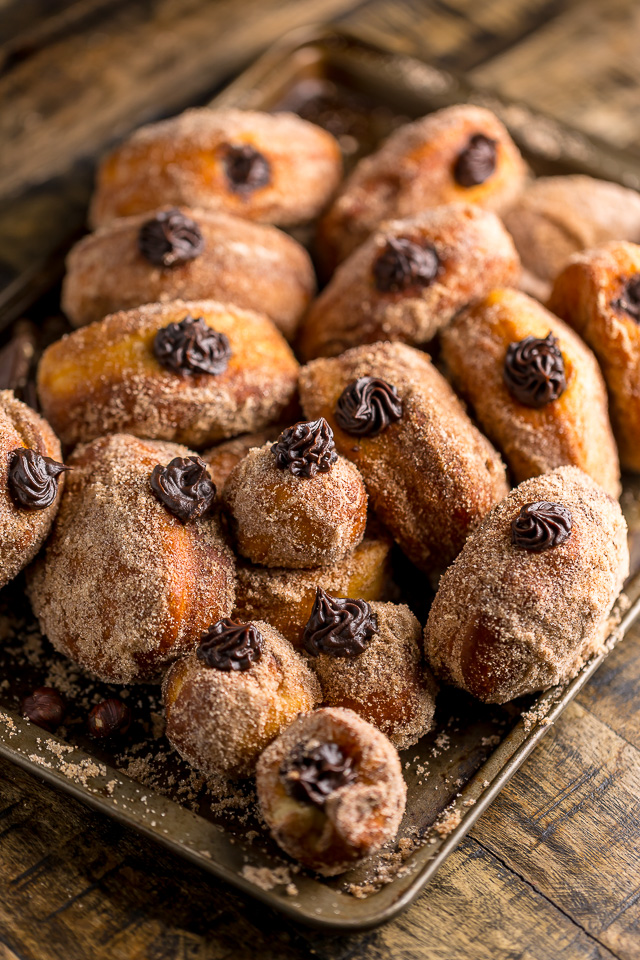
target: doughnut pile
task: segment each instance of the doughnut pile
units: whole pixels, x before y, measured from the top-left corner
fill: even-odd
[[[100,164],[91,211],[91,232],[68,255],[61,302],[73,330],[43,351],[36,374],[41,417],[8,391],[0,392],[0,586],[22,574],[34,612],[53,647],[99,679],[119,684],[161,683],[168,741],[205,778],[255,778],[261,817],[284,852],[325,877],[343,873],[394,839],[405,809],[406,788],[399,754],[438,726],[438,684],[450,684],[485,702],[502,703],[567,682],[606,641],[629,566],[626,525],[620,509],[620,468],[640,468],[640,198],[632,190],[578,176],[534,180],[503,124],[487,109],[459,104],[400,127],[343,182],[340,147],[330,133],[292,114],[197,109],[137,131]],[[283,228],[315,225],[314,260]],[[415,603],[435,590],[428,618]]]

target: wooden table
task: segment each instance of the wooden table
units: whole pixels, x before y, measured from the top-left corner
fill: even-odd
[[[0,960],[195,960],[232,958],[358,960],[479,960],[640,958],[640,630],[635,630],[613,654],[418,901],[402,917],[378,931],[350,938],[328,938],[297,928],[138,837],[58,794],[6,763],[0,761]],[[298,24],[338,18],[365,38],[423,56],[447,68],[467,70],[478,81],[640,154],[640,7],[635,0],[414,0],[217,0],[0,0],[0,198],[0,272],[9,277],[37,252],[62,211],[55,191],[41,186],[30,191],[27,218],[15,218],[12,197],[28,184],[59,176],[67,185],[77,182],[78,204],[86,182],[82,158],[156,113],[158,102],[168,111],[208,95],[276,36]]]

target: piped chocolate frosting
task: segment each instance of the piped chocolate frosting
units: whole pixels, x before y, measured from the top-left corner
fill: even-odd
[[[198,257],[204,249],[204,240],[197,222],[186,216],[177,207],[166,211],[161,211],[141,226],[138,238],[138,246],[141,254],[154,266],[169,268],[180,266]]]
[[[438,274],[440,263],[438,255],[434,247],[430,245],[422,246],[406,238],[390,238],[373,265],[373,273],[377,289],[383,293],[404,291],[413,287],[424,287],[430,285]]]
[[[251,665],[261,659],[264,647],[264,638],[256,626],[250,623],[237,622],[224,617],[208,628],[202,635],[196,650],[196,657],[207,666],[225,672],[244,672],[250,669]]]
[[[184,377],[205,374],[217,375],[223,373],[227,368],[231,353],[229,341],[226,335],[210,328],[202,317],[194,318],[189,313],[182,321],[170,324],[156,333],[153,345],[153,352],[159,363],[172,372]]]
[[[335,447],[333,432],[325,418],[321,417],[313,421],[302,421],[284,430],[271,448],[279,468],[283,470],[289,470],[294,476],[308,478],[314,477],[319,473],[327,473],[336,461],[338,456]]]
[[[309,751],[302,749],[287,762],[280,773],[288,794],[301,802],[311,804],[319,809],[323,809],[328,798],[339,789],[354,781],[357,775],[351,758],[347,756],[340,746],[332,741],[320,744]]]
[[[377,619],[370,606],[364,599],[333,598],[318,586],[312,612],[303,632],[303,647],[312,656],[326,654],[333,657],[355,658],[364,652],[369,642],[378,629]]]
[[[47,508],[55,501],[58,491],[58,479],[61,473],[71,469],[29,448],[19,447],[9,452],[8,488],[16,506],[30,510],[38,510]]]
[[[184,458],[176,457],[167,465],[157,464],[151,473],[150,486],[157,499],[175,516],[183,523],[204,517],[212,510],[216,495],[216,488],[205,463],[197,455]]]
[[[469,140],[467,145],[458,156],[454,168],[454,178],[458,185],[469,188],[484,183],[495,171],[497,158],[496,141],[482,134],[475,134]]]
[[[511,343],[507,349],[503,372],[505,383],[509,391],[516,400],[524,405],[534,408],[540,408],[558,399],[567,387],[564,359],[558,345],[557,340],[550,332],[546,338],[526,337],[521,341]]]
[[[640,274],[635,274],[627,280],[620,297],[612,302],[612,307],[627,314],[636,322],[640,322]]]
[[[382,379],[369,376],[365,376],[349,384],[342,392],[337,402],[335,410],[336,422],[345,432],[355,436],[375,437],[392,423],[397,421],[402,417],[403,405],[395,387]]]
[[[248,193],[269,184],[271,180],[271,170],[270,163],[264,155],[248,144],[227,147],[224,157],[224,164],[226,175],[232,190],[239,193]]]
[[[572,527],[572,515],[570,510],[561,504],[545,501],[525,504],[516,518],[511,522],[511,538],[514,546],[533,552],[542,552],[562,544],[571,537]]]

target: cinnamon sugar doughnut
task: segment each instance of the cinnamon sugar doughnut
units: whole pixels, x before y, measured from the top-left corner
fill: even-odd
[[[29,575],[28,592],[43,631],[57,649],[106,682],[126,683],[157,680],[166,664],[190,649],[202,630],[215,619],[230,614],[234,603],[234,560],[222,536],[214,510],[214,491],[202,466],[188,460],[191,451],[174,444],[141,440],[129,435],[111,435],[76,449],[70,458],[65,495],[47,548]],[[162,471],[180,457],[167,477]]]
[[[116,218],[146,212],[166,204],[225,211],[247,219],[287,226],[310,221],[322,211],[338,186],[342,172],[341,154],[336,140],[324,130],[290,113],[271,114],[233,109],[195,108],[169,119],[142,127],[104,159],[98,170],[96,187],[90,210],[90,221],[95,228]]]
[[[337,455],[331,429],[324,420],[299,423],[283,432],[276,443],[253,449],[231,471],[223,491],[223,503],[230,516],[237,551],[252,562],[272,567],[307,568],[336,563],[354,549],[363,538],[367,515],[367,494],[358,470],[347,460]]]
[[[245,457],[252,447],[263,447],[265,443],[276,441],[283,427],[274,425],[257,432],[242,435],[221,443],[202,453],[202,458],[206,464],[217,487],[221,490],[233,468]],[[267,619],[262,616],[257,619]]]
[[[80,240],[68,254],[62,292],[62,307],[74,327],[82,326],[115,312],[158,301],[211,299],[267,314],[287,339],[291,340],[315,290],[315,277],[309,255],[295,240],[274,227],[250,222],[222,212],[164,207],[150,213],[119,219]]]
[[[618,241],[572,256],[555,281],[548,307],[573,327],[596,354],[608,388],[610,413],[622,465],[626,469],[640,472],[640,246],[628,242]]]
[[[324,708],[297,718],[261,755],[257,769],[257,789],[261,812],[274,838],[284,851],[307,867],[325,876],[333,876],[343,872],[377,850],[396,835],[406,804],[406,785],[402,776],[400,761],[395,749],[381,732],[348,709]]]
[[[427,343],[463,306],[497,286],[515,285],[519,277],[519,259],[509,236],[495,214],[470,204],[453,204],[433,208],[413,217],[384,223],[339,267],[329,284],[312,305],[301,329],[299,343],[302,358],[337,355],[350,347],[385,339],[418,345]]]
[[[252,774],[260,753],[299,713],[311,710],[321,701],[319,684],[303,659],[270,624],[260,621],[240,623],[227,619],[212,625],[204,632],[195,649],[171,666],[163,683],[163,698],[166,714],[166,736],[180,755],[207,776],[243,777]]]
[[[43,410],[65,444],[72,444],[117,431],[199,447],[244,432],[258,430],[279,419],[293,401],[299,366],[282,336],[265,316],[213,301],[190,302],[176,301],[166,304],[148,304],[136,309],[117,313],[70,334],[51,345],[44,353],[38,369],[38,391]]]
[[[375,153],[361,161],[346,182],[320,225],[318,247],[324,261],[334,265],[344,259],[385,219],[412,216],[427,208],[454,202],[468,202],[499,212],[510,207],[525,184],[526,166],[504,126],[491,111],[467,103],[440,110],[396,129]]]
[[[454,384],[471,407],[482,429],[501,451],[516,483],[563,465],[579,466],[614,497],[620,494],[620,473],[617,453],[608,417],[606,392],[602,376],[593,354],[566,324],[519,290],[505,289],[494,291],[456,317],[441,337],[442,358],[451,373]]]
[[[546,475],[525,481],[490,512],[468,540],[455,563],[444,573],[424,631],[427,655],[437,675],[487,702],[504,702],[527,693],[543,690],[572,678],[587,659],[601,649],[610,629],[609,615],[628,572],[627,527],[618,504],[578,468],[565,466]]]
[[[314,360],[301,370],[299,385],[302,406],[307,417],[325,417],[333,429],[337,449],[356,464],[364,480],[375,512],[413,563],[424,571],[446,566],[457,555],[469,533],[489,509],[507,493],[504,467],[497,452],[472,424],[450,387],[424,354],[401,343],[382,343],[354,348],[336,358]]]
[[[311,569],[291,570],[283,568],[254,566],[240,558],[237,563],[236,605],[233,616],[241,620],[256,619],[266,620],[282,633],[294,646],[300,647],[304,628],[313,607],[317,587],[321,587],[335,596],[356,596],[365,600],[379,600],[386,594],[389,586],[391,538],[381,525],[370,521],[367,526],[363,540],[354,550],[341,560],[331,565]]]
[[[636,191],[611,182],[599,180],[583,175],[564,175],[552,177],[542,177],[533,181],[503,216],[504,223],[513,238],[524,268],[531,274],[534,282],[532,293],[544,301],[548,295],[551,282],[573,253],[613,240],[640,241],[640,195]]]
[[[407,605],[337,598],[318,588],[313,610],[304,631],[303,646],[309,658],[309,664],[319,677],[325,706],[349,708],[381,730],[399,751],[415,743],[432,728],[437,686],[428,667],[423,663],[422,646],[422,627]]]
[[[59,507],[64,483],[64,469],[60,445],[49,424],[29,407],[17,399],[11,390],[2,390],[0,397],[0,588],[12,580],[35,556],[48,535]]]

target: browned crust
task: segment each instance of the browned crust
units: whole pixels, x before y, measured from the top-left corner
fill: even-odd
[[[304,660],[272,626],[256,620],[253,624],[264,638],[263,656],[245,672],[226,672],[205,666],[193,652],[170,667],[163,684],[163,697],[166,714],[166,736],[183,758],[209,777],[224,776],[243,777],[253,773],[260,754],[299,713],[311,710],[320,703],[320,686]]]
[[[325,417],[333,428],[337,449],[355,463],[363,476],[374,510],[412,561],[424,571],[446,566],[458,553],[469,533],[491,507],[507,493],[504,466],[488,440],[473,426],[452,390],[423,353],[403,344],[381,343],[351,349],[338,358],[314,360],[301,370],[299,387],[302,404],[307,418]],[[404,404],[403,417],[376,437],[356,438],[345,433],[336,422],[334,412],[337,399],[349,382],[366,375],[378,376],[395,386]]]
[[[104,159],[98,170],[96,188],[91,207],[90,220],[94,228],[118,217],[129,216],[152,210],[164,204],[223,210],[247,219],[287,226],[312,220],[321,212],[336,190],[342,174],[341,154],[336,140],[324,130],[290,113],[270,114],[232,109],[215,110],[200,108],[188,110],[173,118],[142,127]],[[232,190],[226,176],[223,160],[229,146],[249,145],[267,158],[271,169],[271,183],[249,192]]]
[[[271,446],[269,442],[264,447],[251,449],[230,473],[223,490],[222,501],[231,518],[231,525],[238,552],[253,563],[293,569],[316,567],[336,563],[354,549],[363,538],[367,515],[367,494],[358,470],[346,459],[339,457],[327,473],[320,473],[310,478],[294,476],[290,471],[278,469]]]
[[[423,663],[422,642],[422,627],[407,605],[373,602],[369,605],[377,621],[377,630],[362,653],[354,658],[336,657],[324,654],[309,658],[309,664],[319,677],[323,693],[323,702],[325,706],[349,708],[382,731],[399,751],[415,743],[432,728],[437,686],[429,668]]]
[[[303,359],[336,355],[351,347],[380,340],[402,341],[414,345],[426,344],[464,306],[496,286],[516,285],[519,278],[519,259],[511,240],[498,218],[492,213],[469,204],[453,204],[434,208],[414,217],[386,222],[339,267],[329,284],[312,305],[300,331],[299,346]],[[376,288],[373,267],[390,237],[408,239],[420,246],[432,245],[440,258],[440,270],[435,280],[427,286],[415,286],[404,292],[381,292]]]
[[[27,405],[16,399],[12,391],[6,390],[0,392],[0,588],[15,577],[35,556],[48,535],[60,504],[65,480],[63,473],[58,480],[59,494],[50,506],[41,510],[29,510],[18,507],[14,502],[9,491],[8,480],[10,462],[9,455],[12,450],[22,447],[32,448],[42,455],[62,463],[62,454],[60,444],[48,423]]]
[[[402,776],[400,761],[395,749],[381,732],[348,709],[325,708],[297,718],[261,756],[257,768],[257,788],[261,812],[277,843],[290,855],[308,867],[326,876],[337,875],[373,853],[396,835],[406,803],[406,786]],[[335,742],[354,760],[358,779],[330,795],[322,812],[287,796],[279,771],[292,753],[300,748],[328,741]]]
[[[610,413],[622,465],[626,469],[640,472],[640,327],[634,319],[613,304],[622,294],[626,281],[640,272],[640,246],[627,242],[612,242],[602,247],[574,255],[555,281],[548,307],[573,327],[596,354],[608,388]]]
[[[237,434],[258,430],[279,419],[294,397],[299,366],[285,340],[265,316],[213,301],[176,301],[166,304],[148,304],[139,308],[114,314],[64,337],[45,350],[38,369],[38,390],[43,410],[65,444],[89,440],[109,432],[123,432],[200,447]],[[162,367],[154,357],[152,347],[156,332],[170,323],[180,321],[189,313],[228,337],[232,354],[227,368],[222,374],[182,377]]]
[[[456,387],[471,406],[482,429],[501,451],[517,483],[563,465],[579,466],[614,497],[620,494],[620,473],[617,452],[608,417],[606,389],[596,359],[583,342],[566,324],[523,293],[512,289],[494,291],[454,319],[441,336],[442,355]],[[508,345],[530,335],[543,338],[550,332],[557,338],[565,364],[567,387],[558,399],[539,409],[524,406],[512,397],[503,379],[504,361]]]
[[[186,448],[172,444],[146,441],[125,435],[111,435],[77,449],[68,461],[74,470],[68,474],[67,487],[47,549],[29,575],[29,597],[42,628],[54,647],[105,681],[123,683],[157,680],[167,663],[189,650],[204,628],[233,610],[235,587],[234,561],[214,516],[183,524],[154,497],[148,480],[155,464],[190,454]]]
[[[527,171],[519,152],[503,125],[491,111],[471,105],[455,105],[438,111],[397,129],[374,154],[362,160],[348,179],[320,225],[318,243],[323,260],[329,265],[335,265],[351,253],[383,220],[411,216],[423,209],[449,203],[468,202],[499,212],[512,205],[524,185]],[[497,164],[495,172],[483,184],[468,188],[459,186],[453,176],[453,169],[458,156],[470,139],[477,132],[497,141]]]
[[[610,611],[628,572],[627,528],[618,504],[579,469],[564,466],[550,474],[525,481],[487,516],[478,529],[471,535],[456,562],[444,573],[425,628],[426,653],[437,675],[487,702],[504,702],[524,694],[549,688],[574,676],[585,661],[601,648],[607,634]],[[572,535],[562,544],[540,553],[519,549],[511,544],[511,523],[524,504],[544,500],[560,503],[570,508],[573,520]]]
[[[315,276],[309,255],[295,240],[272,226],[255,223],[221,212],[199,210],[194,211],[182,206],[181,213],[197,222],[204,240],[204,251],[194,260],[169,268],[156,267],[140,253],[138,243],[139,227],[158,211],[117,220],[80,240],[68,254],[62,293],[62,306],[74,327],[79,327],[100,319],[109,314],[157,301],[211,299],[267,314],[289,341],[295,335],[299,322],[315,291]]]

